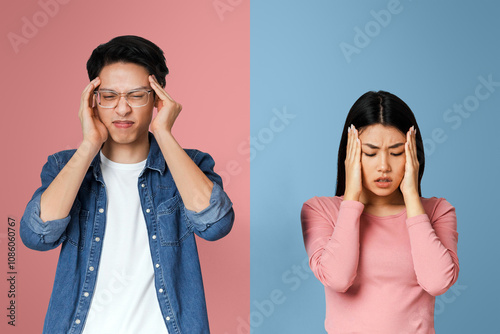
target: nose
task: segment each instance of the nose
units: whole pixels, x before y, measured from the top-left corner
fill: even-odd
[[[115,108],[115,112],[122,117],[127,115],[130,111],[131,113],[131,108],[127,102],[125,96],[120,96],[116,107]]]
[[[378,172],[384,173],[385,172],[389,172],[391,171],[391,167],[390,166],[388,152],[382,152],[378,155],[379,159],[377,163],[377,168]]]

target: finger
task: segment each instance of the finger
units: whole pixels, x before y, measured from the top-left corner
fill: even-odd
[[[347,136],[346,153],[346,159],[350,158],[349,157],[351,142],[351,140],[350,125],[347,129]]]
[[[415,129],[413,125],[412,128],[410,139],[410,149],[412,154],[412,158],[415,158],[416,156],[416,146]]]
[[[87,108],[90,104],[90,99],[93,95],[93,93],[96,87],[99,86],[100,82],[100,78],[98,77],[97,77],[94,79],[87,85],[82,94],[82,101],[80,102],[84,103],[87,102]]]
[[[361,160],[361,142],[356,131],[356,146],[355,157],[355,161],[360,162]]]
[[[353,124],[352,126],[351,124],[351,160],[354,161],[355,157],[356,148],[357,140],[357,136],[356,129]]]
[[[409,132],[407,141],[408,147],[407,162],[408,160],[409,165],[414,166],[417,162],[418,161],[416,155],[416,148],[415,139],[414,128],[412,127]]]
[[[410,134],[411,131],[409,130],[406,135],[405,152],[406,160],[408,164],[411,160],[411,152],[410,143],[411,139]]]
[[[167,99],[174,103],[176,103],[175,102],[157,81],[154,75],[150,75],[149,78],[150,82],[152,87],[160,98],[160,99],[165,100]]]
[[[348,135],[348,140],[347,157],[349,162],[353,161],[352,160],[353,151],[354,141],[354,133],[352,125],[350,125]]]

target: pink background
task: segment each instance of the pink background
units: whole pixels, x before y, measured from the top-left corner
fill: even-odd
[[[55,272],[59,249],[47,252],[35,252],[24,247],[17,232],[16,261],[16,327],[7,326],[7,225],[8,217],[16,218],[16,231],[27,203],[40,183],[39,175],[48,155],[63,149],[77,148],[82,138],[80,122],[77,116],[81,92],[88,82],[86,61],[95,47],[118,35],[133,34],[150,39],[164,50],[170,72],[167,78],[166,91],[184,107],[174,127],[174,135],[183,147],[199,149],[210,153],[216,161],[216,171],[223,176],[225,188],[234,204],[236,219],[232,232],[225,238],[213,243],[198,239],[211,328],[213,333],[235,333],[238,326],[238,318],[247,319],[249,311],[249,157],[238,152],[238,146],[249,139],[249,1],[218,1],[227,4],[227,11],[218,14],[213,0],[187,1],[112,1],[44,0],[24,2],[12,2],[0,14],[2,25],[2,78],[1,115],[2,175],[0,245],[1,278],[0,282],[0,333],[41,333]],[[9,32],[27,39],[15,49],[9,40]],[[38,24],[37,31],[22,31],[27,22]],[[45,11],[40,3],[52,3]]]

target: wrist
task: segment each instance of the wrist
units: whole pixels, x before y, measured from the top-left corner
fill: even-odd
[[[360,195],[361,194],[345,192],[344,195],[343,201],[344,199],[344,201],[348,200],[359,201]]]
[[[165,128],[167,127],[159,128],[155,127],[151,127],[151,131],[156,138],[160,137],[171,136],[172,136],[171,129]]]
[[[77,154],[78,153],[83,157],[85,157],[93,159],[95,156],[99,151],[102,145],[97,145],[88,141],[84,140],[80,145],[77,150]]]
[[[420,200],[420,195],[419,197],[418,191],[414,190],[415,191],[406,192],[402,193],[403,197],[405,201],[405,202],[415,200]]]

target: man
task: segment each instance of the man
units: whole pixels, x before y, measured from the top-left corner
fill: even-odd
[[[87,63],[90,82],[82,93],[79,114],[84,138],[78,149],[62,151],[49,156],[41,174],[42,185],[35,192],[27,206],[21,221],[20,233],[25,246],[44,251],[62,245],[53,289],[44,324],[44,333],[209,333],[208,320],[199,261],[194,234],[208,240],[216,240],[230,232],[234,219],[232,204],[222,188],[221,178],[213,171],[214,161],[208,154],[195,150],[182,150],[170,131],[182,108],[164,89],[168,70],[162,50],[148,40],[135,36],[120,36],[96,48]],[[159,110],[152,120],[154,106]]]

